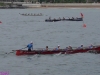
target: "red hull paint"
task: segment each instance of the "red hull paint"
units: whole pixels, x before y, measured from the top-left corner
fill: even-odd
[[[97,48],[87,49],[89,48],[85,49],[80,49],[68,50],[64,49],[58,50],[54,51],[56,50],[47,50],[49,51],[43,50],[34,50],[30,52],[29,52],[26,50],[16,50],[16,55],[29,55],[42,54],[44,55],[49,54],[58,54],[59,53],[64,54],[68,54],[81,53],[92,51],[98,52],[99,51],[100,53],[100,47],[95,47]]]

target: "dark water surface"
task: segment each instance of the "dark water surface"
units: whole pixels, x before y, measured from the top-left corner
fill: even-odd
[[[2,23],[0,25],[0,72],[5,72],[9,71],[9,75],[100,75],[100,55],[98,54],[83,53],[68,55],[63,55],[59,54],[53,55],[46,55],[22,56],[17,56],[14,54],[13,53],[9,54],[5,54],[6,52],[10,52],[13,50],[24,48],[26,45],[32,41],[33,41],[34,45],[34,48],[45,48],[46,44],[47,46],[48,44],[49,48],[55,48],[58,44],[63,48],[70,45],[74,47],[77,47],[81,45],[82,44],[85,46],[87,46],[91,44],[91,43],[94,45],[100,45],[100,9],[74,9],[56,8],[51,8],[47,9],[0,9],[0,21],[2,21]],[[80,12],[82,12],[84,16],[84,22],[87,26],[85,29],[83,26],[83,22],[72,22],[68,21],[56,22],[45,22],[45,19],[49,18],[50,15],[52,19],[53,18],[57,18],[62,17],[60,18],[66,17],[64,18],[73,17],[80,17]],[[23,16],[18,14],[21,13],[43,13],[43,16]]]

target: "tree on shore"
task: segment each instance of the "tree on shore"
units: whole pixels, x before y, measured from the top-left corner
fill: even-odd
[[[54,3],[82,3],[91,2],[91,0],[40,0],[40,2],[44,2],[49,3],[47,2]],[[93,2],[93,1],[92,0],[92,2]]]
[[[100,0],[0,0],[0,1],[5,2],[13,2],[11,1],[16,2],[38,2],[43,3],[41,2],[50,3],[48,2],[53,3],[83,3],[96,2],[100,2]]]

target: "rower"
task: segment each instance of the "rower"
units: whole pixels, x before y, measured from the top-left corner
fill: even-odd
[[[33,15],[32,12],[31,15]]]
[[[39,14],[42,15],[42,13]]]
[[[59,16],[59,20],[61,20],[61,18]]]
[[[36,15],[35,13],[34,16]]]
[[[24,13],[20,15],[26,15]]]
[[[89,46],[89,49],[95,48],[94,47],[92,44]]]
[[[60,49],[60,45],[59,44],[57,48],[55,48],[55,50],[59,50]]]
[[[67,46],[65,50],[69,50],[69,46],[68,48]]]
[[[51,20],[51,17],[49,17],[49,20]]]
[[[81,44],[80,48],[79,46],[78,49],[83,49],[83,45]]]
[[[71,18],[74,19],[74,17]]]
[[[31,43],[27,45],[28,49],[29,53],[30,52],[32,48],[33,51],[33,42],[31,40]]]
[[[24,14],[22,15],[28,15],[26,14],[28,13]]]
[[[54,20],[56,20],[55,17]]]
[[[70,50],[72,50],[72,47],[70,46],[67,48]]]
[[[70,19],[69,16],[68,18]]]
[[[46,46],[46,50],[48,50],[48,46]]]
[[[65,20],[64,16],[63,19]]]

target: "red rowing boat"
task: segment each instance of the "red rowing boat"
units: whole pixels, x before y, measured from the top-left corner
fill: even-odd
[[[56,50],[41,50],[43,49],[39,50],[34,50],[30,52],[26,50],[16,50],[16,55],[29,55],[42,54],[44,55],[49,54],[58,54],[59,53],[64,54],[68,54],[81,53],[87,52],[96,51],[94,52],[100,51],[100,46],[96,47],[95,47],[91,49],[87,48],[83,49],[78,49],[68,50],[64,49]]]

